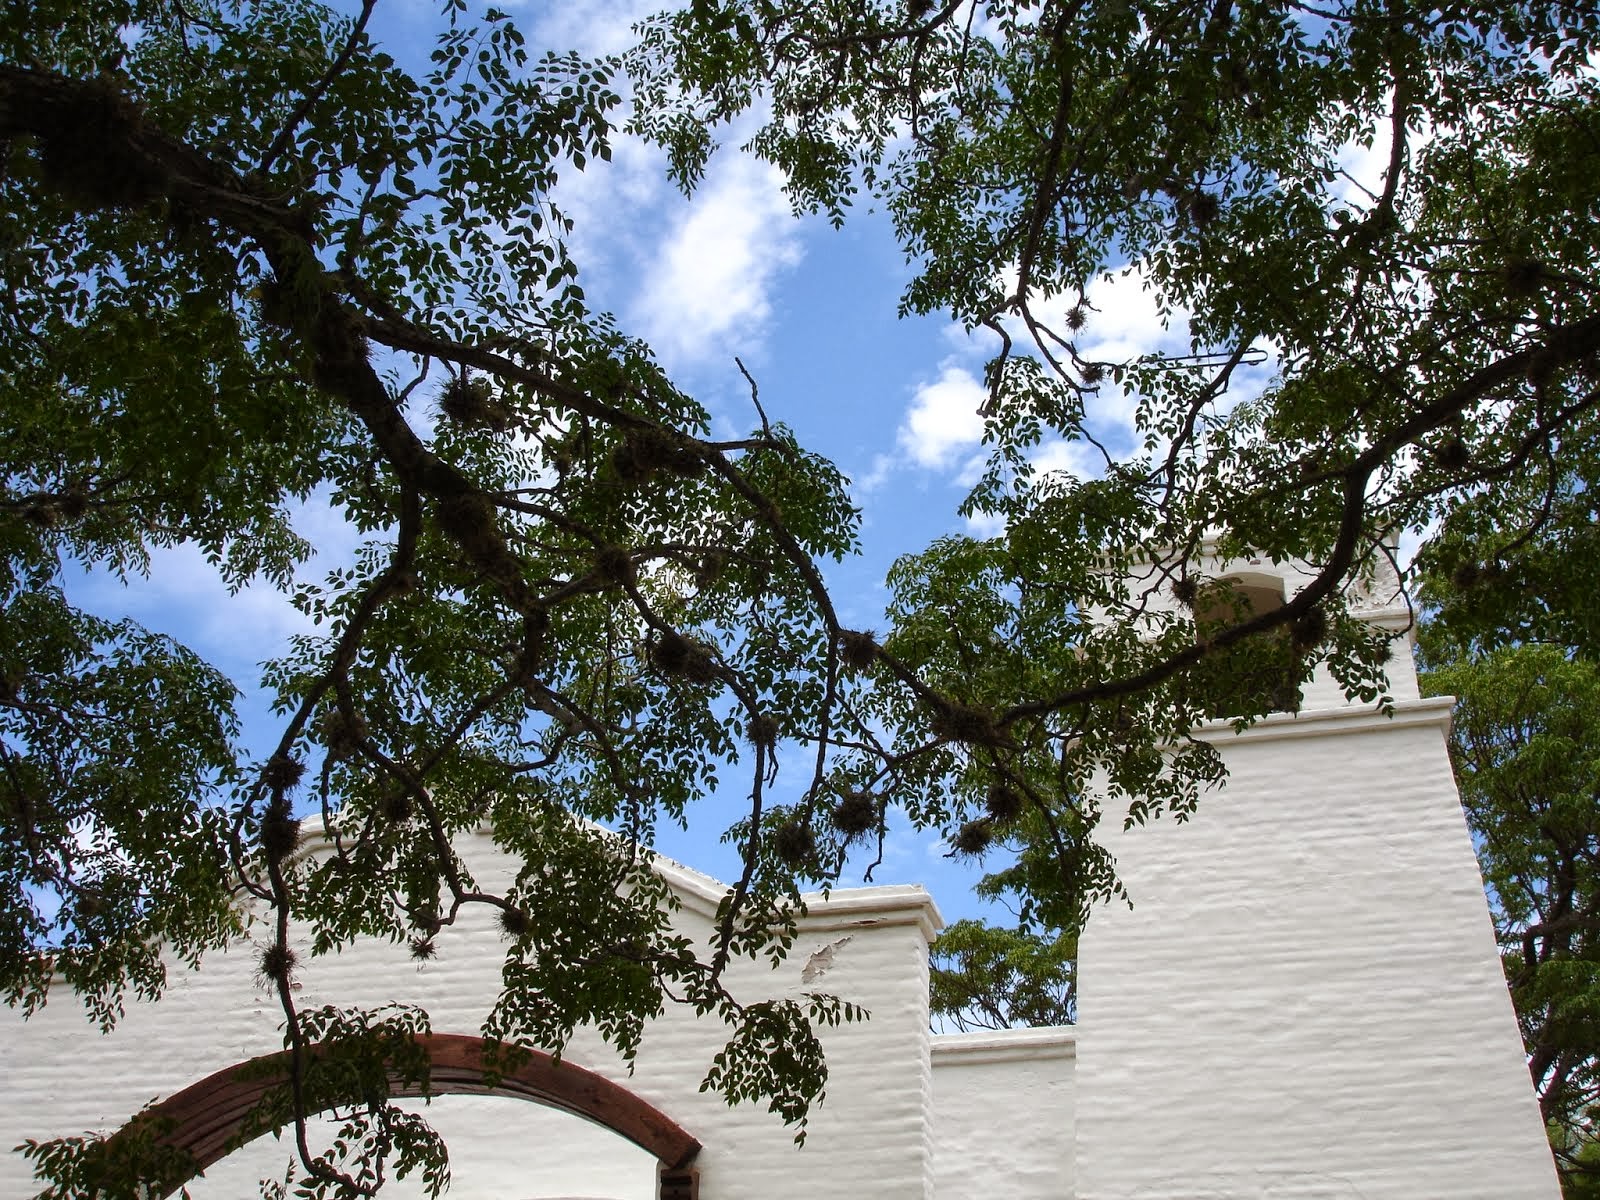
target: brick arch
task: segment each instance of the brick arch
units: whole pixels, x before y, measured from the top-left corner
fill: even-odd
[[[622,1086],[595,1073],[537,1051],[524,1051],[526,1057],[516,1069],[495,1073],[492,1084],[485,1081],[484,1058],[488,1043],[478,1037],[453,1034],[430,1034],[415,1039],[431,1058],[430,1095],[470,1094],[503,1096],[527,1100],[583,1117],[620,1135],[660,1160],[661,1196],[689,1198],[698,1192],[692,1163],[701,1148],[700,1142],[653,1106]],[[238,1147],[237,1137],[247,1117],[270,1089],[282,1085],[288,1074],[287,1050],[238,1063],[212,1074],[137,1115],[123,1131],[153,1122],[161,1141],[187,1156],[193,1167],[185,1177],[164,1180],[161,1196],[170,1196],[190,1180]],[[418,1091],[397,1086],[395,1095],[417,1095]]]

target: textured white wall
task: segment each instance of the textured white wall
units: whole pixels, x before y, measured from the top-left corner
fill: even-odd
[[[932,1040],[934,1165],[936,1200],[1065,1200],[1073,1195],[1073,1153],[1075,1031],[1069,1027],[939,1035]]]
[[[1079,1200],[1401,1200],[1554,1200],[1558,1193],[1493,940],[1491,922],[1444,746],[1449,700],[1405,701],[1393,721],[1348,708],[1273,719],[1241,737],[1218,734],[1231,778],[1186,827],[1167,820],[1107,838],[1135,904],[1098,910],[1082,943],[1077,1118]]]
[[[931,900],[920,887],[836,891],[830,901],[815,903],[790,958],[774,973],[763,964],[740,964],[729,977],[734,991],[747,999],[825,990],[869,1008],[872,1020],[825,1033],[831,1071],[827,1100],[814,1114],[806,1147],[794,1148],[791,1131],[761,1109],[732,1108],[697,1087],[725,1035],[721,1024],[673,1007],[648,1030],[633,1074],[595,1038],[581,1035],[567,1051],[568,1060],[614,1079],[660,1109],[699,1139],[703,1200],[796,1196],[838,1199],[871,1195],[926,1199],[933,1189],[926,1120],[931,1078],[927,1016],[927,943],[940,922]],[[24,1140],[114,1129],[139,1108],[227,1065],[281,1048],[278,1008],[255,980],[252,947],[242,946],[208,958],[201,972],[176,977],[168,995],[156,1005],[133,1005],[111,1036],[98,1035],[65,992],[27,1023],[13,1009],[0,1010],[0,1061],[4,1061],[8,1095],[0,1110],[0,1146],[8,1149]],[[441,936],[439,957],[418,971],[401,946],[366,941],[335,957],[310,961],[302,973],[301,1005],[417,1003],[431,1012],[435,1032],[476,1033],[495,992],[501,958],[501,939],[487,916]],[[686,901],[680,921],[693,936],[707,937],[719,886],[679,867],[664,867]],[[0,1154],[0,1196],[30,1196],[30,1174],[21,1156]],[[485,838],[468,854],[480,879],[493,879],[492,851]],[[465,1180],[472,1142],[455,1153]],[[485,1130],[482,1138],[499,1152],[499,1130]],[[592,1153],[586,1140],[575,1149],[579,1158]],[[552,1195],[541,1187],[518,1195]]]
[[[655,1200],[657,1167],[654,1157],[612,1132],[563,1112],[509,1097],[452,1095],[435,1098],[431,1104],[403,1100],[400,1106],[422,1113],[445,1139],[452,1157],[452,1181],[448,1197],[464,1200]],[[263,1136],[219,1162],[190,1188],[193,1200],[240,1200],[257,1195],[261,1178],[282,1179],[294,1151],[287,1136],[282,1141]],[[412,1177],[385,1181],[384,1200],[421,1200],[426,1195],[418,1179]],[[314,1126],[318,1133],[332,1134],[332,1122],[318,1121]]]

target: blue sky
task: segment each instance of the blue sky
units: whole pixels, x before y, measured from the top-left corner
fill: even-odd
[[[742,131],[734,129],[692,199],[680,196],[667,179],[664,155],[619,133],[611,160],[563,179],[557,199],[576,221],[573,246],[591,306],[616,312],[625,331],[649,341],[679,384],[711,410],[720,436],[741,436],[756,422],[736,356],[756,377],[768,416],[792,426],[804,446],[829,456],[850,476],[864,519],[862,555],[827,572],[841,616],[850,626],[883,629],[884,575],[894,558],[951,532],[992,533],[955,513],[981,459],[980,382],[988,347],[941,318],[896,319],[896,306],[910,274],[884,216],[860,209],[837,232],[822,218],[795,220],[771,170],[736,151]],[[78,595],[97,611],[125,613],[177,636],[226,671],[246,693],[247,741],[257,745],[275,736],[256,688],[260,663],[307,623],[284,599],[263,585],[230,596],[197,550],[181,548],[159,555],[151,577],[126,587],[101,577]],[[657,5],[608,0],[583,4],[507,4],[534,51],[616,52],[629,44],[629,27]],[[1107,279],[1092,290],[1086,356],[1119,362],[1158,350],[1181,354],[1189,348],[1182,330],[1163,330],[1136,278]],[[896,828],[874,881],[925,883],[949,919],[974,914],[973,868],[946,860],[937,838]],[[717,838],[744,805],[738,794],[707,799],[693,812],[690,833],[662,836],[661,851],[723,879],[737,873],[734,856]],[[380,4],[372,33],[401,61],[426,54],[437,19],[434,0],[397,0]],[[301,572],[315,580],[350,551],[352,536],[327,510],[308,505],[297,526],[321,551]],[[1107,386],[1089,408],[1093,431],[1115,452],[1133,447],[1132,400]],[[1092,474],[1095,455],[1078,446],[1047,442],[1039,451],[1040,465]],[[1351,171],[1370,178],[1387,147],[1351,151]],[[1263,384],[1271,368],[1262,367],[1250,382]]]

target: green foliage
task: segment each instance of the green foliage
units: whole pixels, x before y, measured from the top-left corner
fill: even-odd
[[[766,1099],[769,1110],[791,1122],[802,1120],[810,1104],[821,1101],[827,1075],[821,1047],[813,1028],[816,1024],[834,1026],[868,1018],[863,1008],[825,995],[807,993],[803,1003],[792,999],[756,1002],[744,1008],[728,1046],[716,1055],[700,1089],[720,1091],[731,1104],[747,1100]],[[795,1135],[796,1144],[804,1143],[804,1128]]]
[[[104,622],[72,609],[54,582],[41,578],[32,588],[19,579],[4,593],[0,617],[0,910],[0,986],[8,1002],[30,1011],[43,1003],[53,973],[82,996],[99,1024],[109,1027],[120,1015],[126,990],[150,999],[164,990],[164,953],[188,963],[241,928],[229,896],[225,854],[228,825],[222,802],[234,772],[232,685],[188,651],[129,622]]]
[[[162,1135],[166,1132],[157,1122],[135,1120],[120,1137],[75,1136],[44,1143],[30,1139],[17,1149],[35,1164],[36,1175],[50,1182],[36,1200],[76,1200],[90,1196],[111,1200],[145,1200],[151,1194],[166,1195],[193,1175],[193,1163],[189,1155],[166,1142]],[[190,1194],[184,1188],[176,1193],[186,1200]]]
[[[407,941],[423,963],[468,908],[492,908],[505,934],[504,989],[484,1019],[509,1050],[592,1025],[627,1055],[661,1006],[679,1000],[730,1028],[706,1085],[799,1121],[827,1078],[812,1025],[860,1015],[826,998],[744,1006],[721,983],[733,959],[780,956],[792,941],[800,886],[837,877],[848,845],[878,836],[891,803],[974,858],[1006,850],[988,885],[1019,905],[1017,937],[984,933],[1052,988],[1088,908],[1120,891],[1097,824],[1189,815],[1222,768],[1195,728],[1220,713],[1242,728],[1277,707],[1320,661],[1352,696],[1383,703],[1386,641],[1352,613],[1351,597],[1385,573],[1394,533],[1442,524],[1438,571],[1502,563],[1504,580],[1587,543],[1600,316],[1594,311],[1600,93],[1591,72],[1600,18],[1570,6],[1242,5],[700,1],[647,22],[627,62],[531,51],[506,14],[446,0],[425,66],[404,67],[353,17],[308,1],[39,0],[0,19],[0,915],[0,988],[12,1003],[41,1004],[56,971],[103,1022],[163,985],[162,949],[188,962],[255,922],[298,1072],[318,1029],[359,1057],[385,1015],[301,1013],[291,979],[360,936]],[[964,508],[1003,533],[942,540],[894,565],[889,632],[872,641],[840,626],[817,562],[854,552],[858,520],[841,474],[764,416],[748,438],[713,441],[707,412],[607,317],[588,311],[555,184],[609,156],[624,70],[632,76],[630,127],[661,143],[686,189],[701,178],[719,126],[753,109],[766,116],[750,147],[785,171],[796,208],[843,219],[858,195],[887,207],[914,271],[903,310],[944,313],[998,338],[985,412],[991,459]],[[175,545],[199,546],[232,585],[260,581],[286,591],[317,631],[261,653],[280,725],[261,762],[238,750],[229,685],[181,646],[74,606],[70,564],[136,575]],[[738,787],[749,809],[725,835],[744,862],[708,946],[686,941],[643,844],[715,786]],[[380,1101],[348,1112],[330,1154],[305,1146],[306,1096],[293,1103],[301,1195],[372,1195],[390,1157],[441,1187],[444,1149]],[[1083,356],[1098,283],[1133,271],[1169,321],[1187,320],[1192,354],[1103,363]],[[1198,549],[1311,564],[1312,578],[1279,609],[1194,608]],[[352,561],[307,584],[294,514],[311,497],[363,539]],[[487,821],[519,869],[503,894],[482,889],[453,840]],[[1087,414],[1121,395],[1136,413],[1136,445],[1099,447]],[[1062,439],[1104,456],[1096,478],[1039,472],[1033,456]],[[60,1189],[79,1187],[93,1150],[63,1143],[34,1154]],[[1388,159],[1366,196],[1342,174],[1352,143]],[[1246,365],[1272,354],[1277,374],[1260,396],[1238,403]],[[1593,627],[1577,605],[1550,635],[1578,646]],[[781,808],[769,796],[778,769],[804,772]],[[311,960],[293,960],[290,924],[310,931]]]
[[[1423,684],[1430,694],[1455,694],[1459,702],[1451,737],[1452,758],[1495,917],[1502,957],[1544,1117],[1549,1125],[1568,1197],[1591,1191],[1600,1095],[1600,794],[1600,671],[1591,660],[1570,657],[1561,647],[1528,643],[1475,657],[1440,661],[1433,646]]]
[[[940,826],[961,854],[1011,844],[1019,857],[1001,872],[1045,930],[1076,930],[1092,901],[1118,889],[1091,835],[1105,812],[1134,821],[1189,812],[1221,769],[1190,734],[1211,715],[1243,725],[1285,707],[1320,662],[1352,697],[1386,706],[1386,638],[1352,612],[1351,595],[1392,573],[1391,546],[1399,531],[1442,530],[1423,560],[1434,578],[1471,566],[1478,591],[1443,599],[1442,624],[1515,609],[1525,630],[1577,644],[1594,632],[1592,566],[1568,559],[1591,541],[1600,315],[1594,308],[1600,92],[1589,70],[1600,34],[1595,13],[1559,6],[1375,7],[1357,0],[1308,11],[1270,2],[1181,7],[1158,3],[728,3],[669,12],[649,23],[629,65],[643,98],[632,126],[668,147],[681,181],[698,178],[717,126],[764,102],[766,123],[747,146],[789,173],[796,209],[841,213],[863,192],[888,209],[914,271],[901,310],[944,313],[997,339],[987,375],[989,465],[962,510],[1004,528],[993,540],[950,539],[898,562],[890,577],[892,622],[868,703],[893,740],[889,758],[850,767],[849,786],[908,799],[913,818]],[[1315,576],[1279,610],[1206,616],[1191,561],[1203,546],[1225,559],[1305,560]],[[1087,357],[1109,319],[1094,308],[1105,283],[1141,284],[1190,353],[1112,362]],[[1030,824],[1008,844],[984,824],[984,796],[997,784],[1025,797]],[[1100,445],[1087,415],[1122,396],[1136,408],[1136,445]],[[1035,457],[1060,439],[1102,456],[1103,470],[1041,474]],[[1271,356],[1276,377],[1245,401],[1248,363]],[[1348,172],[1354,148],[1371,152],[1372,172],[1360,181]],[[1527,581],[1551,585],[1529,606]]]
[[[1068,935],[1044,936],[1019,928],[996,927],[965,919],[943,930],[932,947],[930,1011],[934,1018],[961,1030],[1063,1025],[1075,1021],[1074,984],[1077,938]]]
[[[700,4],[653,21],[631,65],[647,97],[633,124],[690,161],[708,145],[678,136],[726,121],[764,95],[773,114],[750,147],[792,173],[798,141],[820,137],[852,156],[857,172],[828,191],[802,171],[792,186],[798,208],[846,206],[860,184],[889,208],[918,275],[903,297],[907,311],[945,311],[1004,340],[989,369],[991,465],[967,509],[1007,518],[1007,541],[1047,546],[1081,602],[1096,602],[1088,559],[1115,579],[1151,546],[1175,548],[1148,575],[1159,590],[1203,535],[1274,558],[1300,554],[1327,570],[1285,623],[1328,601],[1329,651],[1359,692],[1373,686],[1372,658],[1337,612],[1341,581],[1382,557],[1385,534],[1484,504],[1484,531],[1513,508],[1535,524],[1551,464],[1592,460],[1596,327],[1587,291],[1595,239],[1595,83],[1583,70],[1600,30],[1592,13],[1552,8],[1384,9],[1338,4],[1309,19],[1288,6],[1256,4],[1184,9],[1158,4],[1038,5],[994,2],[971,5]],[[1186,317],[1195,356],[1091,363],[1078,352],[1098,321],[1089,295],[1099,280],[1134,271],[1168,318]],[[1094,479],[1037,478],[1027,454],[1051,437],[1085,438],[1085,402],[1126,387],[1137,402],[1144,453]],[[1275,353],[1280,377],[1256,403],[1234,407],[1228,395],[1250,353]],[[1364,197],[1342,167],[1352,143],[1388,153],[1387,167]],[[1084,630],[1071,630],[1101,678],[1139,674]],[[931,559],[900,574],[938,570]]]
[[[1494,489],[1481,492],[1451,514],[1422,557],[1423,597],[1438,609],[1430,619],[1436,642],[1447,642],[1459,653],[1522,641],[1562,645],[1592,661],[1600,657],[1600,612],[1594,603],[1600,589],[1600,516],[1595,506],[1600,480],[1595,457],[1586,450],[1555,462],[1539,460]]]
[[[809,1021],[838,1019],[827,1002],[749,1013],[720,982],[730,959],[783,948],[796,913],[796,867],[762,852],[759,821],[740,834],[751,862],[712,946],[693,946],[669,924],[672,905],[643,845],[730,771],[748,769],[758,815],[779,740],[860,727],[834,690],[837,625],[814,560],[852,551],[857,520],[840,474],[775,424],[732,442],[709,442],[707,413],[668,381],[645,348],[587,309],[552,190],[560,174],[608,158],[617,63],[530,52],[505,14],[447,6],[422,73],[403,68],[366,33],[370,4],[353,18],[300,0],[180,6],[132,2],[29,6],[0,18],[0,273],[0,412],[0,626],[0,985],[9,1001],[36,1008],[54,982],[81,991],[104,1024],[118,1017],[124,994],[158,997],[170,961],[192,962],[250,926],[265,937],[260,981],[278,994],[298,1085],[257,1114],[263,1128],[295,1125],[299,1196],[371,1195],[386,1173],[417,1171],[431,1194],[447,1179],[444,1149],[417,1120],[388,1106],[378,1065],[395,1058],[383,1013],[317,1014],[296,1008],[295,979],[360,936],[406,941],[425,963],[466,907],[492,906],[508,938],[501,993],[483,1028],[506,1044],[560,1047],[585,1024],[632,1056],[644,1023],[675,996],[728,1022],[732,1039],[709,1081],[799,1122],[827,1076]],[[72,606],[67,563],[142,573],[158,548],[196,544],[235,587],[258,580],[285,590],[318,631],[261,651],[281,726],[272,752],[252,762],[237,748],[232,686],[180,645]],[[326,502],[364,541],[319,584],[296,580],[309,546],[292,527],[298,505]],[[452,841],[486,821],[521,868],[504,893],[482,891]],[[69,1191],[93,1149],[73,1143],[34,1156]],[[332,1103],[339,1125],[326,1150],[307,1146],[304,1119]],[[309,931],[309,960],[291,945],[290,922]]]

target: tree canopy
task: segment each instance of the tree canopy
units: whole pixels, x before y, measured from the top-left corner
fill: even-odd
[[[1457,696],[1459,704],[1451,738],[1452,757],[1495,915],[1505,969],[1529,1058],[1530,1069],[1570,1196],[1594,1194],[1594,1112],[1600,1093],[1600,814],[1595,801],[1600,789],[1600,674],[1592,660],[1571,657],[1558,646],[1529,643],[1501,648],[1478,658],[1439,663],[1423,677],[1428,690]]]
[[[444,0],[431,57],[411,68],[368,34],[374,0],[340,13],[308,1],[43,0],[0,15],[0,457],[0,991],[31,1008],[57,979],[110,1024],[127,994],[158,996],[167,971],[238,934],[241,889],[271,932],[259,967],[278,995],[301,1090],[312,1039],[368,1056],[426,1026],[425,1018],[297,1008],[292,923],[324,953],[363,935],[403,940],[425,961],[468,905],[497,909],[506,939],[506,988],[484,1029],[507,1042],[559,1046],[583,1023],[631,1054],[645,1020],[673,997],[729,1022],[730,1045],[707,1084],[798,1121],[826,1079],[813,1024],[857,1015],[834,999],[741,1006],[721,983],[728,962],[783,946],[801,886],[835,877],[851,842],[880,838],[891,803],[968,855],[1008,842],[1031,936],[1066,932],[1117,886],[1095,824],[1190,811],[1221,766],[1192,730],[1216,711],[1248,723],[1275,702],[1249,671],[1208,669],[1228,655],[1295,684],[1323,660],[1353,695],[1381,700],[1387,641],[1348,612],[1347,588],[1380,569],[1395,536],[1445,521],[1464,583],[1513,575],[1539,529],[1583,526],[1600,380],[1594,274],[1600,134],[1592,60],[1600,18],[1580,5],[995,0],[694,3],[646,23],[622,60],[529,47],[506,14]],[[944,539],[896,564],[883,635],[842,625],[818,564],[853,552],[858,522],[844,478],[759,408],[749,436],[723,440],[641,343],[588,307],[555,189],[562,172],[607,159],[620,128],[666,145],[676,179],[692,189],[725,122],[766,114],[748,149],[782,168],[796,208],[844,219],[863,197],[888,209],[914,272],[902,309],[946,313],[997,338],[984,411],[991,457],[966,506],[1004,523],[998,537]],[[137,576],[157,547],[199,545],[229,580],[281,586],[324,632],[263,652],[280,722],[269,754],[242,751],[231,684],[183,645],[75,604],[66,562]],[[709,947],[676,935],[643,844],[719,782],[748,797],[732,837],[744,863]],[[439,1170],[443,1150],[379,1100],[352,1108],[348,1159],[295,1135],[309,1195],[370,1195],[385,1168]],[[1079,356],[1095,278],[1133,270],[1192,339],[1192,355],[1113,362]],[[1205,541],[1311,563],[1316,577],[1281,609],[1253,614],[1193,568]],[[1099,388],[1128,391],[1144,444],[1085,478],[1035,469],[1046,436],[1092,443],[1084,401]],[[295,583],[297,502],[325,496],[364,540],[356,560],[316,587]],[[509,892],[483,891],[452,848],[452,835],[486,822],[523,867]],[[68,1195],[98,1168],[91,1150],[44,1157]],[[1278,376],[1259,396],[1231,391],[1242,363],[1267,355]],[[807,779],[796,804],[771,802],[778,765]],[[1354,146],[1382,164],[1364,191],[1345,169]],[[297,855],[305,817],[331,842],[325,854]]]

